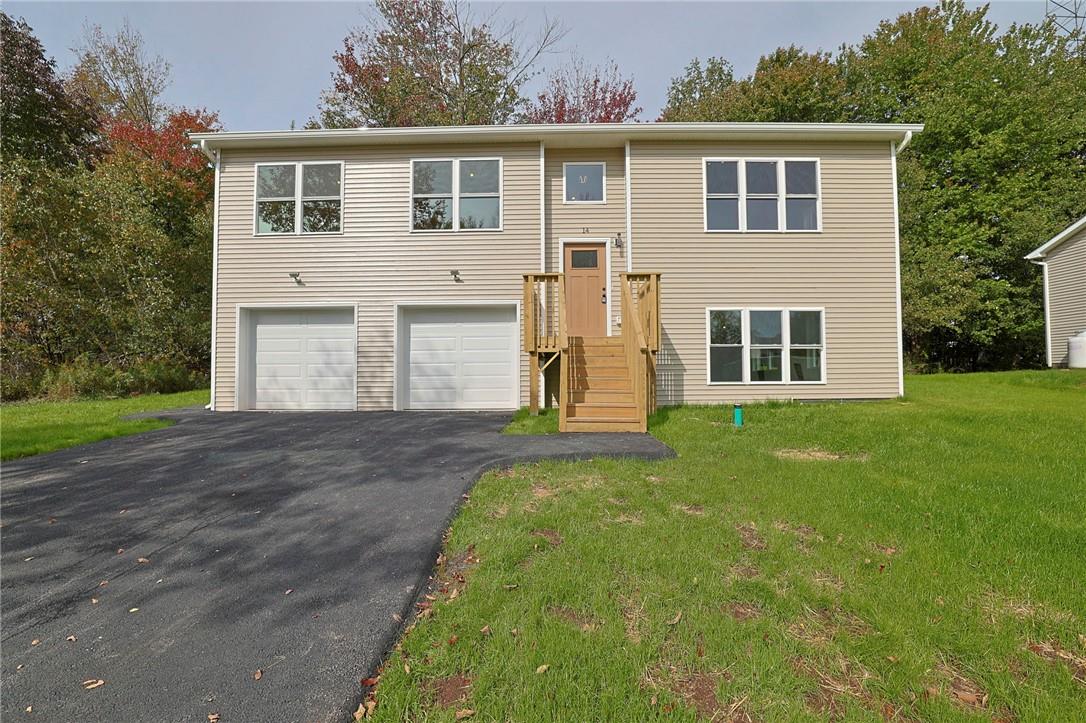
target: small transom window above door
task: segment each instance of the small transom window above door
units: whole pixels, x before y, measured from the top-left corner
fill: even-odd
[[[606,200],[606,164],[602,162],[586,162],[582,163],[563,163],[563,203],[570,204],[604,204]]]

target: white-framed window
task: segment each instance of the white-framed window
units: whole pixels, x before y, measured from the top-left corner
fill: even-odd
[[[410,228],[411,232],[498,230],[502,229],[502,160],[498,158],[465,158],[461,159],[415,159],[411,161],[411,195]]]
[[[752,158],[703,158],[704,226],[706,232],[819,232],[821,228],[820,163],[817,158],[790,158],[774,159]]]
[[[255,163],[254,218],[254,234],[259,235],[297,235],[341,233],[343,212],[343,179],[344,165],[342,161],[313,161],[309,162]]]
[[[732,384],[822,384],[826,382],[824,309],[803,307],[775,308],[710,307],[706,309],[707,345],[707,381],[709,385]]]
[[[606,204],[606,162],[565,162],[563,166],[563,204]]]

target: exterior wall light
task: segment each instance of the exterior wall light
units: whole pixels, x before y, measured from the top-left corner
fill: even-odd
[[[617,232],[617,234],[612,240],[613,246],[615,249],[619,249],[623,248],[623,241],[621,232]]]
[[[289,272],[289,277],[293,279],[296,284],[300,286],[305,285],[301,279],[301,272]]]

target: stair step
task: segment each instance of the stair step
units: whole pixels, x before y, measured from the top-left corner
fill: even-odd
[[[567,419],[582,418],[603,418],[627,420],[631,419],[636,420],[638,416],[636,404],[631,403],[595,403],[567,404]]]
[[[634,401],[632,389],[625,388],[623,389],[578,389],[569,391],[569,403],[574,404],[619,403],[632,404]]]
[[[564,432],[631,432],[638,433],[644,431],[639,420],[598,418],[590,419],[571,419],[567,420]]]
[[[571,348],[570,353],[571,358],[577,360],[588,359],[586,360],[607,359],[624,359],[625,355],[625,349],[621,347],[605,346],[607,347],[595,347]]]
[[[632,393],[632,385],[628,375],[624,374],[620,376],[606,376],[598,375],[577,377],[571,378],[570,389],[571,393],[592,390],[614,390]]]

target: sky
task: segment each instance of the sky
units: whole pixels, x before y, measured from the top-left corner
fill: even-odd
[[[372,10],[365,2],[30,2],[6,1],[3,9],[12,16],[25,18],[61,71],[70,67],[86,22],[114,31],[127,17],[152,49],[172,65],[172,81],[165,98],[171,104],[217,110],[227,130],[283,129],[315,117],[320,93],[329,86],[334,66],[332,56],[350,27],[359,25]],[[593,64],[615,59],[624,75],[633,77],[644,121],[654,119],[665,102],[668,84],[694,57],[725,56],[740,75],[751,73],[759,57],[783,44],[835,51],[843,43],[857,42],[880,22],[916,7],[920,2],[807,2],[541,2],[471,3],[477,13],[519,20],[529,35],[547,18],[557,19],[569,30],[558,51],[542,60],[545,67],[558,66],[574,51]],[[1045,1],[1003,2],[993,1],[989,17],[1002,28],[1013,22],[1038,22],[1044,17]]]

